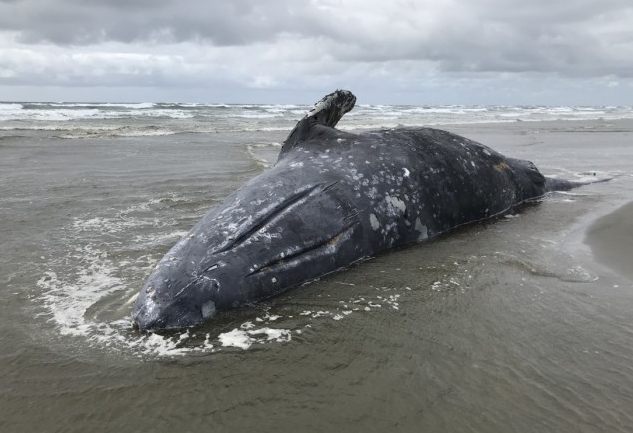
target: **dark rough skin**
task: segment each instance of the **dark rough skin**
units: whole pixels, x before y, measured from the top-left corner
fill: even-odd
[[[561,180],[546,179],[531,162],[508,158],[481,144],[445,131],[428,128],[407,128],[355,134],[333,129],[341,117],[353,108],[356,98],[349,91],[337,91],[325,97],[291,132],[274,167],[249,181],[206,215],[162,259],[144,285],[134,307],[133,320],[141,330],[181,328],[193,326],[211,318],[216,312],[259,301],[397,246],[422,241],[461,225],[500,215],[520,203],[540,197],[551,189],[568,189],[578,184]]]

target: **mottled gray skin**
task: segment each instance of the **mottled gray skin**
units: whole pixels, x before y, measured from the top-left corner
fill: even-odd
[[[355,97],[348,91],[338,91],[325,97],[291,132],[274,167],[249,181],[206,215],[161,260],[142,289],[135,305],[133,318],[140,330],[190,327],[211,318],[216,312],[260,301],[391,248],[425,240],[462,225],[500,215],[520,203],[540,197],[549,189],[546,180],[531,162],[508,158],[481,144],[445,131],[427,128],[403,128],[355,134],[333,129],[337,122],[355,104]],[[556,180],[556,189],[569,189],[574,183]]]

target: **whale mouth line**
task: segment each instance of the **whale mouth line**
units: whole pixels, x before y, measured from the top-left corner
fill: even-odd
[[[298,251],[286,256],[277,258],[269,262],[245,276],[250,277],[288,267],[292,267],[297,261],[296,265],[303,261],[308,261],[327,254],[329,250],[336,249],[336,247],[351,237],[353,230],[361,223],[357,220],[349,224],[333,236],[320,242],[307,246]]]

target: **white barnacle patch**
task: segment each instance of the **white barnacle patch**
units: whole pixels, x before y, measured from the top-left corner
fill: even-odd
[[[419,231],[418,241],[420,241],[424,240],[428,238],[428,231],[427,227],[422,224],[420,218],[418,217],[415,222],[415,229],[418,233]]]
[[[372,187],[367,190],[366,193],[367,197],[373,200],[377,199],[379,195],[378,189],[377,188],[372,186]],[[368,186],[364,184],[362,184],[365,186]]]
[[[403,167],[404,175],[405,178],[410,176],[410,171],[406,168]]]
[[[386,195],[385,200],[391,206],[399,211],[404,214],[406,211],[406,203],[400,199],[396,197],[393,197],[389,195]]]
[[[272,283],[276,283],[277,282],[277,278],[276,277],[272,277],[271,280]]]
[[[371,213],[369,217],[370,223],[373,230],[376,231],[380,228],[380,224],[375,214],[373,213]]]

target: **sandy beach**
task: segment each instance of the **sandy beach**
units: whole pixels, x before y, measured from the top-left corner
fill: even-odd
[[[629,280],[633,281],[633,202],[631,202],[630,180],[632,176],[632,162],[629,158],[633,141],[633,120],[609,120],[598,119],[594,120],[567,122],[563,121],[521,122],[506,124],[494,124],[447,126],[450,130],[476,139],[493,147],[514,155],[523,153],[524,158],[533,160],[545,174],[591,181],[594,170],[604,177],[613,177],[610,181],[593,187],[605,192],[605,198],[595,203],[595,209],[584,217],[583,240],[590,248],[595,260]],[[624,203],[605,215],[602,207],[613,206],[614,203]],[[570,199],[583,194],[585,190],[581,188],[571,192]]]

